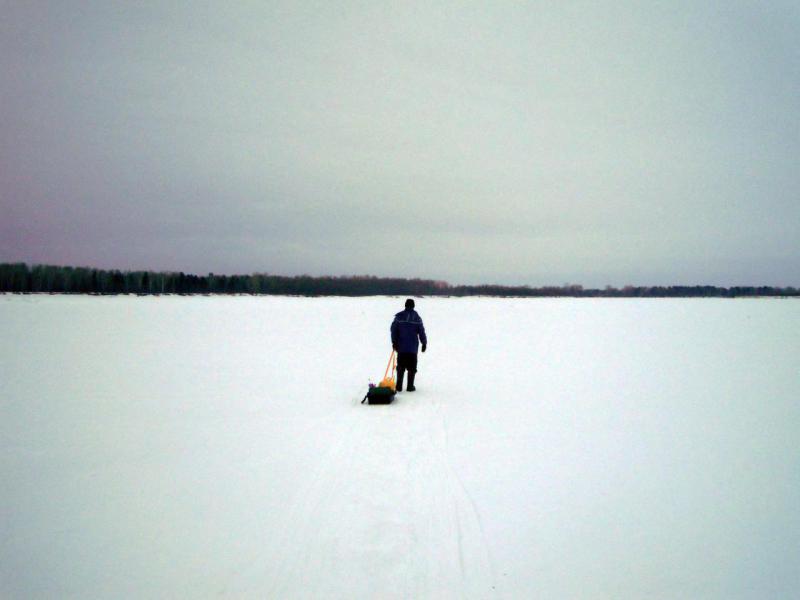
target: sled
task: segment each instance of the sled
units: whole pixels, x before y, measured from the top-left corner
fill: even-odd
[[[393,349],[384,376],[380,383],[377,385],[370,384],[368,391],[361,403],[367,402],[369,404],[390,404],[393,400],[396,394],[396,384],[394,376],[394,372],[396,367],[396,354]]]
[[[388,387],[374,386],[369,389],[362,403],[362,405],[365,401],[369,404],[384,404],[382,405],[390,404],[393,400],[396,394],[395,390]]]

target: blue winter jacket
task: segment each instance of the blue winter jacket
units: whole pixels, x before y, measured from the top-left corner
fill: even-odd
[[[407,309],[396,314],[390,328],[392,345],[396,347],[398,352],[409,353],[417,353],[420,340],[423,345],[427,345],[427,339],[422,319],[413,309]]]

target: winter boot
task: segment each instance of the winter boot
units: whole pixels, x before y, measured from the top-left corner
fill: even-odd
[[[408,376],[408,383],[407,390],[408,392],[412,392],[416,389],[414,385],[414,383],[416,372],[413,371],[409,371]]]
[[[396,392],[401,392],[403,388],[403,382],[405,373],[405,369],[398,368],[397,371]],[[413,381],[411,373],[409,371],[409,385]]]

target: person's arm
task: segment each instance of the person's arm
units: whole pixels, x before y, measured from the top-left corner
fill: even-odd
[[[392,348],[397,351],[397,331],[398,327],[396,317],[390,327],[390,329]]]
[[[425,352],[427,347],[427,338],[423,322],[420,317],[420,321],[418,327],[418,333],[422,346],[422,352]]]

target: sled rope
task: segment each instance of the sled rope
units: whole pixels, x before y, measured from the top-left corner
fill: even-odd
[[[396,352],[393,350],[390,356],[389,362],[384,375],[384,379],[388,378],[390,373],[394,374],[393,373],[396,366]]]

